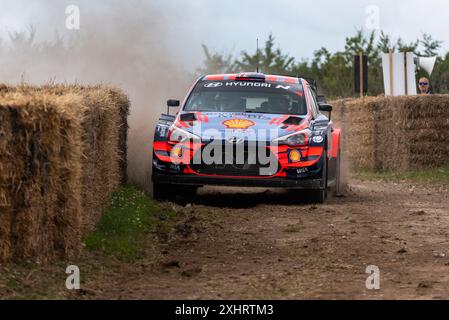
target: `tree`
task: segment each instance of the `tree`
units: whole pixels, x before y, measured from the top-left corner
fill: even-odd
[[[241,72],[250,71],[256,71],[259,63],[259,71],[269,74],[287,74],[291,69],[295,59],[286,54],[283,54],[280,48],[274,49],[275,45],[275,40],[274,35],[270,34],[264,48],[259,50],[253,54],[243,51],[241,55],[241,59],[236,62],[237,71]]]
[[[346,38],[345,51],[343,52],[349,65],[352,63],[354,55],[358,55],[362,51],[367,56],[369,61],[375,59],[379,56],[379,52],[378,47],[376,44],[376,34],[373,30],[369,35],[365,35],[362,30],[358,30],[354,36]]]
[[[394,51],[396,47],[392,44],[390,36],[388,35],[382,30],[380,33],[378,42],[377,46],[377,50],[382,53],[386,53],[389,52],[390,48],[393,52]]]
[[[233,58],[231,54],[227,54],[211,53],[206,45],[202,44],[202,48],[205,55],[204,65],[197,69],[198,73],[203,74],[227,73],[234,72],[235,68],[235,62],[233,62]]]
[[[211,54],[205,49],[206,57],[204,65],[211,69],[222,71],[226,70],[230,72],[255,71],[258,60],[261,72],[276,74],[286,74],[313,78],[317,80],[319,91],[331,97],[350,97],[356,95],[353,91],[353,76],[354,72],[353,61],[354,55],[358,55],[362,51],[368,56],[368,95],[378,95],[383,93],[383,74],[381,54],[389,51],[398,52],[406,51],[421,55],[431,56],[436,55],[441,47],[442,42],[425,33],[415,41],[407,43],[401,38],[394,40],[382,30],[379,34],[375,32],[365,33],[361,28],[352,36],[346,38],[344,50],[336,52],[331,52],[325,47],[315,51],[312,59],[302,59],[298,62],[292,57],[283,53],[280,48],[275,49],[275,38],[271,33],[263,48],[253,54],[244,51],[233,61],[229,55]],[[431,79],[435,92],[448,92],[449,80],[449,53],[443,58],[438,58],[436,67]],[[426,75],[422,71],[417,76]]]
[[[441,48],[442,42],[443,41],[434,40],[432,36],[428,34],[424,33],[422,36],[422,40],[420,40],[420,42],[424,48],[424,55],[427,56],[435,56],[438,54],[438,50]]]
[[[400,52],[405,52],[403,51],[411,52],[415,53],[417,55],[421,55],[419,48],[420,41],[419,40],[413,41],[415,42],[406,43],[401,39],[403,38],[398,38],[397,43],[397,51]]]
[[[13,31],[8,33],[11,44],[11,50],[21,53],[29,51],[35,49],[35,45],[34,40],[35,40],[36,30],[34,26],[30,25],[27,30],[23,31]]]
[[[449,92],[449,53],[447,53],[444,58],[438,56],[435,68],[430,79],[432,85],[433,91],[437,93],[448,94]]]

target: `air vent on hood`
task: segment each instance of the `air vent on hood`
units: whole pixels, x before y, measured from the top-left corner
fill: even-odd
[[[181,114],[180,119],[182,121],[190,122],[198,120],[197,119],[197,118],[195,114],[193,113],[184,113],[186,114]]]
[[[282,123],[285,125],[299,125],[302,121],[303,119],[299,117],[291,116]]]

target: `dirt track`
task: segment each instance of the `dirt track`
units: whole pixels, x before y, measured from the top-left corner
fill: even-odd
[[[294,195],[270,191],[243,192],[235,189],[210,189],[202,191],[192,207],[174,207],[187,216],[178,226],[169,243],[162,248],[161,262],[154,267],[135,270],[131,273],[118,272],[106,291],[99,282],[88,284],[98,292],[91,298],[184,299],[343,299],[430,299],[449,298],[449,191],[442,187],[352,180],[347,197],[330,199],[324,206],[295,203]],[[378,265],[381,273],[381,289],[377,291],[367,290],[365,268],[369,265]]]
[[[38,266],[31,264],[0,267],[0,299],[22,298],[103,299],[418,299],[449,299],[449,192],[447,187],[351,180],[350,189],[345,198],[331,198],[325,206],[302,203],[295,194],[269,190],[210,189],[202,190],[192,206],[182,206],[166,203],[162,205],[178,212],[176,220],[160,220],[166,231],[154,233],[160,237],[157,242],[152,234],[146,242],[144,259],[127,263],[101,253],[86,251],[81,258],[74,261]],[[81,291],[68,291],[65,287],[67,263],[79,265],[81,272]],[[368,265],[377,265],[380,269],[380,291],[366,290],[365,283],[368,276],[365,272]]]

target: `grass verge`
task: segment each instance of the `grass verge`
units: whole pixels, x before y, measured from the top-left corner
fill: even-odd
[[[143,251],[145,241],[148,235],[152,231],[157,231],[160,227],[161,221],[166,220],[172,213],[161,208],[139,188],[132,186],[122,187],[112,194],[108,206],[94,232],[85,239],[86,247],[91,250],[98,250],[123,260],[132,260],[140,257]]]
[[[106,288],[120,274],[126,274],[130,271],[140,270],[158,262],[159,254],[159,243],[166,243],[178,224],[185,217],[185,213],[178,210],[176,214],[171,203],[160,203],[154,201],[139,188],[134,186],[126,186],[120,188],[110,196],[108,206],[94,232],[84,239],[87,248],[80,256],[69,261],[63,260],[57,260],[50,264],[37,265],[28,261],[0,266],[0,299],[93,299],[103,292],[106,283]],[[65,271],[68,265],[77,265],[81,271],[81,290],[69,291],[65,286],[67,275]]]
[[[363,169],[359,168],[352,171],[352,175],[356,178],[371,180],[380,180],[393,182],[402,181],[411,181],[424,183],[441,184],[449,185],[449,165],[444,167],[437,168],[431,169],[427,169],[403,172],[387,171],[378,171],[370,169]]]

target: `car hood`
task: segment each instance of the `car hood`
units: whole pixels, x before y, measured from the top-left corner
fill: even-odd
[[[189,132],[197,135],[201,137],[203,141],[211,140],[213,139],[218,140],[220,135],[222,140],[227,140],[233,137],[243,138],[247,141],[269,141],[308,128],[309,122],[307,118],[295,115],[279,115],[273,114],[251,113],[215,112],[185,112],[179,114],[176,119],[175,125]],[[195,115],[194,121],[190,121],[193,114]]]

